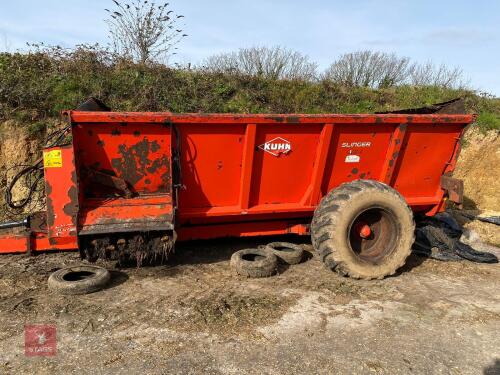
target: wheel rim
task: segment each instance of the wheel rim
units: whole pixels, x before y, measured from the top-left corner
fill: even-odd
[[[396,240],[399,234],[399,228],[395,216],[389,211],[381,207],[373,207],[364,210],[356,216],[349,227],[348,234],[348,241],[351,249],[358,258],[369,263],[376,264],[391,254],[396,247]]]

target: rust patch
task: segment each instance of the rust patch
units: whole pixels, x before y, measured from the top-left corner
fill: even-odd
[[[158,144],[156,140],[151,143],[151,150],[152,152],[156,152],[160,149],[160,145]]]
[[[168,168],[169,163],[168,162],[168,158],[165,156],[160,157],[162,158],[155,159],[151,165],[151,166],[146,169],[149,174],[153,174],[159,169],[164,166],[167,166],[167,170]]]
[[[153,159],[149,158],[151,153],[159,150],[160,147],[156,141],[151,142],[145,137],[144,139],[129,147],[124,144],[120,145],[118,150],[121,157],[110,160],[113,168],[118,172],[119,176],[133,186],[149,174],[157,173],[161,168],[165,168],[166,172],[161,176],[162,182],[159,192],[170,192],[170,183],[171,179],[170,166],[170,159],[165,155]]]
[[[142,134],[137,130],[133,132],[133,135],[136,137],[138,137]]]
[[[106,146],[105,145],[104,141],[100,140],[98,140],[97,143],[98,146],[102,147]]]
[[[389,166],[392,167],[397,159],[399,155],[399,151],[395,151],[392,156],[392,157],[389,162]]]
[[[72,185],[68,192],[69,199],[70,197],[70,202],[66,204],[63,208],[63,212],[69,216],[70,216],[72,221],[73,225],[77,225],[78,205],[78,189],[76,185]]]
[[[357,168],[353,168],[351,171],[352,174],[356,175],[359,171]]]
[[[284,118],[279,116],[268,116],[264,118],[267,118],[265,119],[271,120],[275,122],[281,123],[284,122]]]
[[[359,179],[364,179],[366,177],[366,173],[361,173],[359,177],[361,178]]]
[[[52,192],[52,188],[50,184],[49,184],[47,180],[45,184],[45,188],[47,199],[47,223],[50,228],[54,225],[54,208],[53,201],[51,196]]]
[[[77,174],[74,159],[73,161],[73,169],[71,179],[73,186],[69,189],[68,194],[69,199],[70,197],[70,202],[63,207],[63,211],[69,216],[71,216],[72,223],[76,228],[78,219],[79,201],[78,178]]]
[[[82,169],[82,174],[89,185],[99,185],[103,187],[111,188],[113,191],[121,193],[119,194],[126,198],[133,198],[134,193],[129,187],[126,181],[120,178],[115,175],[114,171],[106,173],[104,172],[105,170],[100,171],[89,168]]]
[[[459,207],[462,206],[463,202],[464,188],[464,184],[463,180],[444,175],[442,175],[440,180],[441,188],[447,193],[450,200],[451,201],[459,205]]]
[[[121,133],[119,129],[118,128],[114,128],[111,133],[112,136],[117,136],[121,135]]]
[[[45,184],[46,197],[47,215],[47,223],[49,230],[54,227],[55,221],[55,217],[53,200],[51,195],[52,193],[52,188],[50,184],[46,181]],[[49,244],[52,245],[56,245],[55,240],[49,234]]]
[[[45,211],[39,211],[41,212],[36,212],[30,215],[29,225],[31,230],[32,231],[48,233],[47,222],[47,212]]]
[[[171,176],[170,171],[167,171],[167,172],[161,175],[162,184],[160,186],[160,190],[169,193],[171,193]]]
[[[136,231],[165,230],[165,226],[171,227],[172,223],[173,215],[169,213],[153,217],[146,217],[142,220],[132,219],[120,219],[115,217],[103,216],[90,225],[85,225],[85,233],[95,232],[96,233],[103,231],[109,233],[115,231],[122,232],[126,232],[132,229]]]
[[[290,116],[286,117],[286,122],[290,124],[296,124],[300,123],[300,117],[296,116]]]

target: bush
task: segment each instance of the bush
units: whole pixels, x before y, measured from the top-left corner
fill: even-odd
[[[472,91],[434,86],[419,87],[406,85],[376,89],[368,87],[348,87],[325,80],[318,82],[302,80],[285,80],[244,75],[170,68],[160,64],[136,64],[95,46],[80,46],[73,50],[39,47],[27,54],[0,53],[0,118],[4,120],[13,118],[20,119],[27,125],[58,117],[61,110],[73,108],[90,96],[98,97],[115,110],[124,111],[220,112],[249,113],[364,113],[422,106],[462,96],[466,98],[467,108],[480,114],[477,126],[486,129],[498,129],[500,110],[500,101],[485,94],[478,94]],[[30,128],[30,133],[41,133],[41,125]]]
[[[343,54],[324,72],[323,78],[334,83],[350,87],[360,87],[383,88],[406,85],[423,87],[428,86],[435,86],[445,88],[462,88],[466,85],[462,70],[456,67],[449,67],[443,64],[437,66],[431,62],[423,64],[412,62],[410,58],[382,52],[366,50]]]
[[[287,49],[279,46],[273,47],[260,47],[242,48],[235,52],[223,53],[209,57],[203,64],[200,70],[216,73],[247,75],[270,79],[281,79],[315,81],[317,77],[317,64],[310,61],[308,57],[298,52]]]

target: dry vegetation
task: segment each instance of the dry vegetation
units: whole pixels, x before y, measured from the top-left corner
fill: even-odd
[[[500,134],[494,130],[486,133],[482,133],[477,129],[472,128],[467,134],[465,140],[466,146],[462,149],[460,159],[455,172],[455,176],[468,182],[465,186],[465,194],[468,199],[465,204],[465,208],[471,209],[480,208],[484,210],[500,210],[500,194],[498,194],[500,177]]]

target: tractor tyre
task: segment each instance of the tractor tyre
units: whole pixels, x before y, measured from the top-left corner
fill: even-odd
[[[404,199],[396,190],[385,184],[372,180],[357,180],[348,183],[344,183],[326,195],[315,210],[311,226],[311,236],[313,245],[326,266],[342,275],[360,279],[381,279],[388,275],[392,275],[403,265],[410,254],[414,238],[415,225],[412,211]]]
[[[259,278],[271,276],[276,272],[277,266],[277,258],[268,248],[258,248],[256,249],[245,249],[237,251],[231,256],[231,267],[240,275],[253,278]]]
[[[291,265],[299,264],[302,260],[304,251],[302,246],[296,244],[285,242],[272,242],[265,246],[276,255],[278,259],[284,263]]]
[[[50,289],[58,293],[66,295],[76,295],[92,293],[101,290],[107,285],[110,280],[110,272],[106,269],[101,267],[84,265],[86,266],[74,266],[60,269],[51,274],[48,280],[48,285]]]

